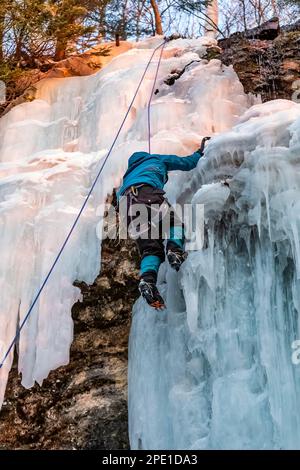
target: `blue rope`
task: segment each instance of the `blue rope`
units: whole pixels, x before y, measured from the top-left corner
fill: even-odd
[[[163,51],[166,43],[168,41],[165,41],[162,45],[161,49],[158,63],[154,80],[148,105],[148,151],[150,155],[151,153],[151,104],[156,84],[162,58]]]
[[[165,40],[155,48],[147,64],[131,102],[119,129],[107,154],[90,189],[80,210],[69,232],[56,257],[48,273],[38,291],[30,307],[23,320],[18,328],[14,338],[13,339],[0,364],[0,369],[2,368],[6,360],[17,341],[23,328],[29,317],[51,275],[63,252],[79,220],[97,183],[105,165],[116,143],[133,105],[153,58],[157,50],[166,44],[167,40]]]

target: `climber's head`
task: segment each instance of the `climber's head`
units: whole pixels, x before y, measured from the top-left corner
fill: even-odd
[[[133,165],[139,164],[146,160],[150,157],[150,154],[147,152],[136,152],[129,158],[128,167],[129,167]]]

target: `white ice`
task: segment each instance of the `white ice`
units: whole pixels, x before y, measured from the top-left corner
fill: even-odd
[[[300,105],[285,100],[260,105],[258,100],[246,95],[233,69],[222,65],[218,60],[208,61],[201,59],[212,39],[202,38],[198,40],[178,40],[166,45],[157,86],[160,91],[154,98],[152,110],[152,151],[185,155],[195,151],[203,135],[215,135],[208,148],[207,155],[192,173],[174,172],[166,188],[170,199],[205,203],[206,243],[204,250],[191,253],[179,277],[163,266],[160,273],[160,285],[169,309],[162,315],[150,311],[140,299],[135,306],[130,345],[129,375],[130,435],[132,448],[291,448],[299,443],[299,370],[291,362],[291,342],[299,337],[298,327],[300,258],[299,241],[299,171]],[[39,85],[38,100],[16,107],[0,120],[0,228],[1,246],[0,348],[5,352],[55,257],[86,195],[127,109],[151,52],[162,38],[154,38],[116,58],[100,72],[90,77],[46,80]],[[91,283],[100,270],[100,242],[95,228],[101,219],[101,205],[113,187],[117,187],[132,151],[147,149],[147,104],[157,63],[157,57],[149,71],[124,129],[86,210],[48,284],[21,335],[18,350],[18,364],[24,386],[29,387],[47,377],[50,370],[68,362],[72,333],[71,307],[80,297],[80,291],[72,285],[75,279]],[[0,372],[0,403],[3,398],[13,356],[12,352]],[[194,61],[174,86],[164,85],[164,79],[174,70],[181,69]]]
[[[121,123],[154,47],[163,41],[158,37],[145,42],[115,59],[101,71],[90,77],[45,80],[40,83],[36,100],[16,107],[0,120],[0,243],[1,259],[0,284],[0,346],[1,360],[50,268],[76,216]],[[50,370],[69,362],[69,351],[73,336],[72,328],[71,307],[80,297],[80,290],[72,285],[76,279],[91,283],[100,271],[100,242],[97,236],[101,219],[101,206],[113,187],[118,187],[131,152],[145,149],[147,136],[146,108],[153,82],[159,53],[157,54],[143,84],[121,135],[89,203],[63,255],[20,336],[18,365],[24,387],[31,387],[36,380],[40,385]],[[196,41],[178,40],[168,44],[165,50],[157,85],[160,89],[153,106],[153,150],[164,152],[168,150],[183,154],[190,153],[198,143],[202,131],[197,124],[197,109],[200,105],[200,95],[194,103],[188,93],[189,87],[188,80],[183,80],[179,92],[162,83],[174,69],[180,69],[195,59],[196,73],[192,65],[188,74],[194,82],[199,74],[212,77],[217,89],[222,88],[223,74],[228,83],[236,78],[233,70],[224,71],[218,62],[208,64],[199,58],[214,41],[204,38]],[[8,375],[13,358],[13,350],[0,371],[0,404],[2,403]],[[243,108],[247,107],[247,100],[243,95],[241,85],[237,82],[233,87]],[[224,114],[231,104],[223,101]],[[228,116],[230,123],[235,119],[229,111]],[[211,132],[211,122],[203,132]],[[211,112],[218,108],[211,105]]]
[[[171,273],[165,265],[160,271],[160,288],[165,296],[168,308],[163,314],[151,311],[140,298],[135,306],[130,342],[129,397],[130,434],[132,448],[155,449],[300,449],[300,367],[292,362],[292,343],[300,337],[300,241],[300,104],[280,100],[254,106],[243,114],[234,128],[215,137],[208,146],[206,154],[189,180],[182,202],[204,204],[206,244],[201,251],[191,252],[179,275]]]

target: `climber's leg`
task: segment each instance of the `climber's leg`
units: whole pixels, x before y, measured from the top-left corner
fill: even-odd
[[[129,209],[136,204],[144,204],[147,208],[148,220],[144,221],[142,235],[135,239],[138,247],[141,258],[141,265],[139,291],[149,305],[157,309],[161,309],[165,308],[164,302],[156,286],[158,272],[160,265],[165,259],[163,240],[160,238],[156,238],[152,239],[151,226],[151,215],[152,217],[151,208],[152,202],[160,205],[162,196],[152,188],[147,186],[143,186],[136,192],[134,198],[129,193],[128,224],[128,228],[133,220],[130,214],[135,212]]]
[[[152,240],[138,239],[137,244],[142,257],[141,264],[140,279],[139,290],[142,296],[144,297],[148,304],[157,309],[161,309],[165,308],[164,302],[156,286],[158,272],[160,265],[164,260],[164,249],[162,240]]]
[[[162,240],[141,239],[137,239],[136,241],[139,251],[141,258],[141,267],[140,274],[142,278],[145,273],[150,271],[155,273],[157,278],[158,271],[161,264],[165,260],[165,256],[163,242]]]
[[[171,224],[169,238],[167,242],[167,258],[169,263],[171,267],[178,272],[182,264],[187,258],[187,254],[184,250],[184,243],[185,239],[184,230],[184,225],[181,220],[172,207],[170,207],[171,215],[170,214]]]
[[[155,277],[155,283],[156,281],[158,272],[160,265],[162,261],[160,257],[155,255],[147,255],[147,254],[141,259],[140,276],[143,277],[146,273],[150,272],[153,273],[154,279]]]
[[[140,281],[139,285],[139,289],[140,293],[149,305],[154,308],[160,310],[165,308],[165,304],[163,299],[160,294],[157,288],[156,283],[157,276],[155,272],[150,271],[143,274]]]

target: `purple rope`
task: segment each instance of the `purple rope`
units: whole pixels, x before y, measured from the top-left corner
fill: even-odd
[[[30,315],[51,275],[63,252],[79,220],[85,208],[96,185],[107,161],[115,145],[125,123],[136,98],[156,51],[161,47],[164,46],[167,41],[166,40],[155,48],[147,64],[131,102],[123,120],[121,124],[110,148],[98,172],[92,185],[76,218],[52,265],[48,273],[38,291],[31,305],[17,331],[6,352],[0,364],[0,369],[2,368],[4,363],[12,350],[18,339],[22,330]]]
[[[148,104],[148,149],[149,155],[151,152],[151,105],[154,92],[157,80],[161,62],[162,58],[163,51],[166,44],[166,40],[162,45],[161,49],[158,63],[154,80]]]

